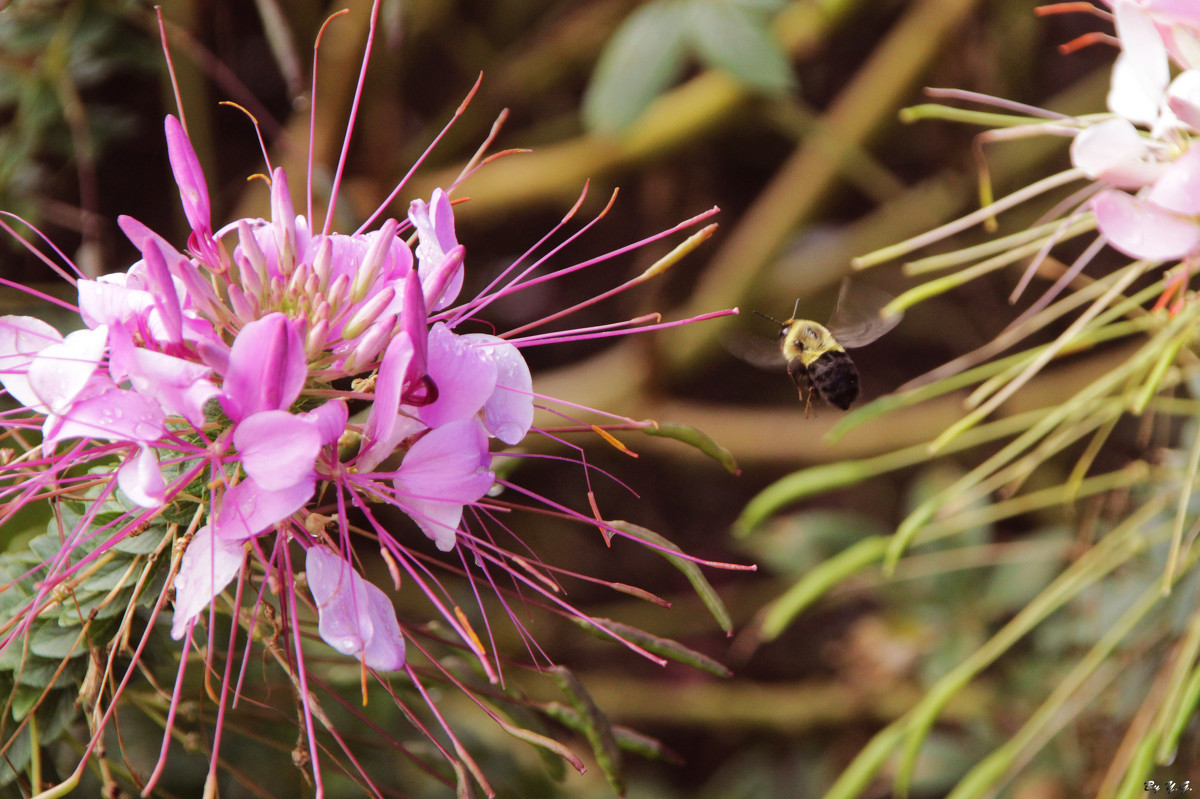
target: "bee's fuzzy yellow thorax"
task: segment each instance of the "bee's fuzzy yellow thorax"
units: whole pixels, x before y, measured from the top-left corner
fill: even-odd
[[[788,361],[798,357],[805,366],[809,366],[822,355],[831,351],[844,352],[844,349],[825,326],[810,320],[790,319],[783,323],[780,335],[780,347],[783,355]]]

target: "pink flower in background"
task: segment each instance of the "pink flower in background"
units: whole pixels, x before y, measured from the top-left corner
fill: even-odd
[[[1117,117],[1083,127],[1071,145],[1072,163],[1091,178],[1112,187],[1099,192],[1089,203],[1099,230],[1114,248],[1131,257],[1164,262],[1191,257],[1200,249],[1200,175],[1200,156],[1190,144],[1191,137],[1200,134],[1200,74],[1196,34],[1200,29],[1200,4],[1153,1],[1116,0],[1112,5],[1121,52],[1113,67],[1107,106]],[[1176,78],[1169,77],[1172,59],[1184,69]],[[1136,125],[1148,127],[1144,133]]]
[[[1176,160],[1162,176],[1141,195],[1136,196],[1114,190],[1104,191],[1092,200],[1092,208],[1096,216],[1098,228],[1112,246],[1133,258],[1166,261],[1190,257],[1200,250],[1200,149],[1193,148]]]

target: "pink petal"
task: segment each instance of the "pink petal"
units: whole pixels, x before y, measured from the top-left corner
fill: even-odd
[[[358,657],[370,668],[382,671],[394,671],[403,667],[405,659],[405,643],[391,603],[378,587],[365,580],[341,557],[318,546],[311,546],[306,557],[306,573],[309,586],[318,607],[320,635],[330,646],[341,653]]]
[[[406,454],[393,482],[405,510],[442,551],[448,551],[453,547],[464,504],[476,501],[486,494],[494,482],[494,474],[487,468],[490,462],[485,431],[475,419],[451,423],[431,431],[415,443]]]
[[[1200,27],[1200,6],[1193,0],[1143,0],[1143,8],[1153,14],[1154,18],[1160,22],[1170,24],[1177,24],[1193,28]]]
[[[458,245],[446,253],[438,263],[422,281],[423,292],[427,305],[435,310],[439,310],[449,305],[452,300],[446,299],[455,297],[460,291],[464,276],[465,246]]]
[[[94,395],[74,402],[63,414],[49,416],[43,430],[46,442],[50,444],[69,438],[85,438],[110,441],[128,441],[150,443],[160,439],[164,431],[164,416],[157,404],[135,392],[117,388],[111,384]]]
[[[197,429],[204,424],[203,404],[211,397],[218,394],[217,388],[207,379],[212,370],[201,364],[150,350],[135,347],[130,354],[127,367],[133,388],[145,397],[154,397],[168,413],[184,416]]]
[[[497,381],[497,364],[485,351],[472,346],[449,330],[443,323],[436,323],[429,332],[428,373],[439,391],[436,402],[417,408],[416,414],[427,426],[436,428],[451,422],[473,417],[492,394]]]
[[[1091,202],[1099,230],[1114,248],[1131,257],[1160,261],[1182,258],[1200,248],[1200,224],[1172,214],[1153,204],[1119,191],[1111,190],[1097,195]]]
[[[1099,179],[1119,188],[1137,189],[1149,184],[1161,175],[1166,168],[1166,164],[1152,160],[1152,152],[1147,142],[1128,120],[1121,118],[1108,120],[1084,129],[1075,138],[1071,147],[1071,156],[1073,164],[1084,171],[1090,178]]]
[[[1192,147],[1174,161],[1160,179],[1155,182],[1145,197],[1146,201],[1173,213],[1185,216],[1194,216],[1200,213],[1200,148]]]
[[[331,400],[312,410],[297,415],[303,419],[307,419],[315,424],[319,432],[320,446],[335,446],[345,432],[348,420],[348,408],[345,402],[339,399]]]
[[[45,411],[45,407],[29,384],[28,369],[36,355],[48,347],[63,341],[62,335],[50,325],[39,319],[21,316],[0,316],[0,382],[12,397],[22,405],[32,409]]]
[[[174,344],[182,342],[182,311],[172,276],[168,269],[164,255],[153,239],[148,239],[143,253],[149,281],[149,288],[163,327],[163,341]]]
[[[416,250],[422,282],[427,286],[426,303],[432,310],[440,310],[453,302],[461,288],[463,277],[461,258],[457,264],[447,261],[446,255],[459,246],[455,233],[453,212],[449,197],[441,188],[434,190],[429,205],[418,199],[410,203],[409,218],[418,234],[418,245]],[[436,284],[438,288],[432,292],[428,290],[431,283]]]
[[[95,371],[106,350],[108,330],[105,326],[92,330],[80,330],[72,332],[61,342],[52,344],[41,350],[30,365],[28,371],[29,384],[35,395],[54,413],[63,413],[82,390]]]
[[[224,406],[231,419],[239,421],[259,411],[287,409],[298,397],[307,376],[307,366],[303,340],[284,314],[276,312],[248,324],[239,332],[232,346],[223,388]]]
[[[163,504],[165,495],[165,484],[155,451],[148,447],[138,447],[129,454],[117,473],[118,487],[128,498],[141,507],[156,508]]]
[[[1194,130],[1200,130],[1200,69],[1189,69],[1178,76],[1173,80],[1168,91],[1167,103],[1170,108],[1177,118]]]
[[[175,597],[175,609],[171,633],[172,638],[179,640],[187,630],[189,624],[240,571],[243,559],[243,544],[239,541],[226,541],[214,535],[211,527],[206,525],[198,529],[181,558],[180,570],[174,579]]]
[[[520,352],[514,345],[500,338],[485,334],[466,334],[461,337],[464,342],[486,354],[497,366],[496,388],[483,406],[483,421],[487,431],[507,444],[514,445],[522,441],[532,424],[534,413],[531,375],[528,366]]]
[[[310,499],[315,488],[315,475],[281,490],[267,490],[258,485],[253,478],[247,478],[227,491],[214,523],[215,533],[219,538],[229,541],[241,541],[258,535],[297,511]]]
[[[222,302],[217,298],[213,286],[203,276],[190,259],[181,254],[161,236],[137,220],[125,215],[119,215],[118,225],[130,240],[141,252],[145,253],[151,242],[157,245],[165,260],[170,273],[181,282],[186,292],[186,300],[181,300],[182,307],[194,307],[211,309],[223,307]]]
[[[1114,8],[1117,34],[1121,41],[1122,51],[1114,65],[1108,98],[1108,107],[1115,113],[1133,122],[1151,124],[1157,120],[1169,79],[1168,56],[1160,34],[1152,19],[1134,2],[1117,2]]]
[[[426,304],[418,271],[411,268],[406,275],[403,291],[403,302],[401,320],[401,329],[411,340],[413,348],[413,355],[407,369],[405,382],[409,387],[426,376],[428,355],[428,325]]]
[[[168,115],[165,120],[165,131],[170,165],[179,189],[184,212],[193,231],[211,231],[211,215],[207,188],[202,169],[192,146],[178,119],[172,115]]]
[[[81,279],[77,281],[78,296],[81,316],[88,327],[92,328],[146,318],[154,307],[154,299],[148,291],[127,286],[128,275],[123,273],[102,276],[96,280]]]
[[[375,397],[363,429],[364,446],[356,462],[360,471],[370,471],[390,454],[399,441],[392,438],[396,427],[404,379],[413,355],[413,345],[407,333],[401,331],[389,344],[380,365],[375,387]]]
[[[314,462],[321,448],[320,433],[315,423],[282,410],[257,412],[243,420],[234,431],[233,441],[239,452],[240,460],[247,473],[259,486],[268,491],[277,491],[314,478]]]

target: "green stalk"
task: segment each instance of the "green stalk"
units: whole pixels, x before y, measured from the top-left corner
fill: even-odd
[[[1137,533],[1161,508],[1161,502],[1150,502],[1140,508],[1069,567],[986,643],[933,686],[919,704],[873,737],[825,795],[824,799],[853,799],[861,795],[895,749],[906,739],[905,756],[895,785],[898,796],[907,796],[917,749],[941,709],[952,696],[1005,651],[1052,613],[1083,590],[1142,550],[1145,538]]]
[[[1040,735],[1053,724],[1065,725],[1064,708],[1070,699],[1098,669],[1106,663],[1116,648],[1154,606],[1161,602],[1163,597],[1157,586],[1152,586],[1139,597],[1063,679],[1016,734],[969,771],[945,799],[977,799],[998,788],[998,783]]]
[[[1138,534],[1141,523],[1127,523],[1111,533],[1069,567],[995,635],[931,687],[922,700],[906,717],[911,719],[900,763],[894,783],[897,795],[907,797],[921,745],[947,702],[981,672],[1057,609],[1144,549],[1146,536]],[[1135,513],[1128,522],[1141,522],[1146,513]],[[1156,510],[1155,503],[1149,503],[1138,511]]]

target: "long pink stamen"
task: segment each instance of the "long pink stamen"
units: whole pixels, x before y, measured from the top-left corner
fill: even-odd
[[[332,14],[324,21],[315,38],[310,97],[309,144],[307,158],[307,169],[306,188],[307,210],[306,218],[311,223],[313,219],[313,183],[317,104],[317,90],[318,64],[321,40],[327,28],[333,20],[345,14],[349,13],[349,9],[342,9]],[[347,140],[351,131],[347,130],[346,136]]]
[[[367,39],[348,121],[333,181],[324,223],[321,232],[322,237],[329,234],[336,207],[338,195],[347,157],[353,129],[359,108],[368,65],[376,29],[380,0],[373,0],[371,8]],[[310,138],[310,155],[312,143]]]
[[[76,277],[68,273],[4,222],[0,219],[0,228],[22,244],[26,249],[71,285],[77,285]],[[0,211],[0,215],[16,220],[27,226],[68,265],[80,277],[84,277],[82,271],[38,228],[19,216],[7,211]],[[26,286],[6,281],[6,285],[62,306],[78,314],[78,308],[61,300],[44,295]]]
[[[732,308],[678,320],[647,325],[626,329],[598,330],[594,332],[576,335],[576,331],[568,331],[559,335],[547,334],[531,337],[510,339],[513,343],[523,347],[582,340],[614,337],[670,328],[710,319],[739,314],[738,308]],[[649,317],[638,317],[623,324],[630,325]],[[558,315],[552,315],[545,320],[551,320]]]
[[[464,112],[478,90],[483,79],[481,72],[467,95],[457,108],[452,117],[420,156],[416,160],[390,193],[370,216],[355,230],[355,235],[362,233],[377,219],[403,189],[407,182]]]

